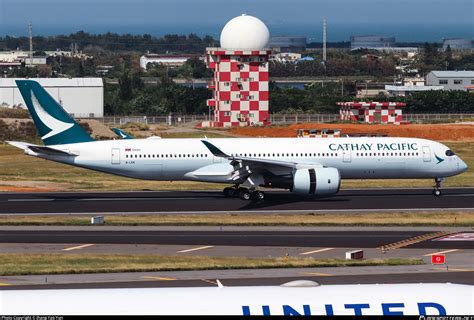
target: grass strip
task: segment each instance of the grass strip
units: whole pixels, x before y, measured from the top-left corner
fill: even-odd
[[[451,211],[433,212],[429,211],[405,212],[373,213],[328,214],[318,213],[287,215],[265,214],[222,214],[218,216],[211,214],[179,215],[168,215],[164,214],[148,215],[105,215],[105,225],[110,226],[182,226],[186,225],[197,226],[433,226],[470,227],[474,226],[474,211]],[[92,212],[90,216],[84,215],[36,216],[22,215],[0,216],[0,225],[11,226],[31,225],[36,226],[46,225],[69,226],[83,226],[90,225],[90,217],[98,214]]]
[[[0,254],[0,276],[47,274],[70,274],[93,273],[132,272],[170,271],[197,270],[238,269],[273,268],[337,267],[348,266],[377,266],[400,265],[415,265],[424,264],[422,259],[415,258],[401,259],[402,258],[353,260],[333,259],[296,258],[291,257],[273,258],[220,257],[196,256],[127,255],[100,254]]]

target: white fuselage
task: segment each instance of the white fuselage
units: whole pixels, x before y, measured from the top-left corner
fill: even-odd
[[[11,315],[93,315],[258,315],[473,315],[473,286],[453,284],[372,284],[370,285],[325,285],[308,287],[270,286],[236,287],[141,288],[106,289],[14,290],[0,290],[0,314]]]
[[[360,137],[356,138],[231,138],[223,139],[134,139],[99,141],[52,146],[49,147],[77,154],[75,157],[51,156],[40,155],[44,158],[86,168],[134,178],[154,180],[190,180],[212,182],[229,182],[229,175],[233,169],[228,159],[214,156],[201,140],[208,141],[228,155],[250,158],[292,162],[299,166],[319,165],[337,168],[342,179],[427,178],[441,178],[459,174],[467,169],[466,165],[457,155],[447,156],[446,151],[450,149],[435,141],[411,138]],[[27,150],[28,154],[38,156],[33,151]],[[271,172],[277,176],[280,172]]]

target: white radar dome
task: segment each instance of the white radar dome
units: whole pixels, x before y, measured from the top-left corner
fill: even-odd
[[[225,24],[220,36],[220,44],[222,48],[227,49],[260,50],[266,47],[269,41],[270,35],[268,28],[261,20],[255,17],[243,14],[243,15],[234,18]]]

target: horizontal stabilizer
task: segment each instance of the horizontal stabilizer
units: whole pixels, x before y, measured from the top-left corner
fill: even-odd
[[[48,147],[42,146],[30,146],[29,149],[37,153],[42,154],[54,156],[77,156],[76,154],[69,152]]]
[[[6,141],[11,145],[21,149],[25,151],[30,150],[38,154],[53,156],[76,156],[78,155],[67,151],[54,149],[54,148],[44,146],[40,146],[24,142],[12,141]]]

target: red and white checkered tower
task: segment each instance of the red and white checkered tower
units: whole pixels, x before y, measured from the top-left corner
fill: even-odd
[[[271,51],[266,48],[270,36],[267,26],[260,20],[252,16],[242,15],[229,21],[222,30],[220,38],[221,48],[206,48],[206,61],[208,68],[214,70],[213,82],[208,87],[213,90],[213,98],[207,101],[208,106],[213,109],[213,116],[209,122],[202,123],[202,126],[221,127],[256,125],[269,125],[269,86],[268,61]]]
[[[340,106],[340,120],[358,121],[362,122],[371,123],[398,124],[404,123],[402,113],[402,108],[406,106],[406,103],[396,102],[337,102],[337,105]]]

